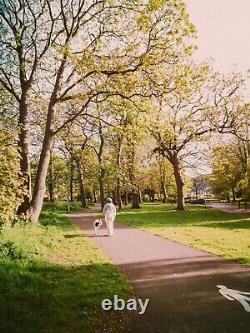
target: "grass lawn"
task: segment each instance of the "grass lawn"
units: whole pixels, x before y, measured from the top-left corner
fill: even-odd
[[[86,238],[80,232],[69,220],[65,213],[67,206],[61,203],[56,205],[46,204],[42,213],[40,221],[43,226],[17,225],[13,228],[3,229],[0,234],[0,332],[17,333],[61,333],[116,332],[127,314],[107,312],[102,311],[100,307],[101,301],[105,298],[112,298],[116,294],[126,299],[130,296],[132,292],[126,280],[100,251]]]
[[[126,209],[118,214],[118,221],[149,231],[157,235],[199,248],[237,261],[246,264],[250,264],[250,218],[242,215],[229,213],[213,209],[196,206],[188,206],[188,211],[176,211],[172,205],[168,204],[144,204],[141,209],[136,210]]]

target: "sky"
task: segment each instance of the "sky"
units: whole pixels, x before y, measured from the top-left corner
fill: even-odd
[[[225,73],[232,71],[246,72],[250,67],[250,0],[183,0],[187,5],[187,9],[191,20],[196,26],[198,38],[196,42],[198,49],[195,55],[195,60],[202,61],[209,58],[215,59],[213,63],[216,69]],[[248,101],[250,97],[250,78],[247,83],[247,90],[244,92]],[[209,172],[209,168],[203,171],[203,165],[199,165],[201,173]],[[196,175],[197,170],[190,170],[190,176]]]
[[[191,20],[195,25],[198,31],[198,36],[197,45],[199,49],[196,54],[196,59],[201,60],[212,58],[214,59],[214,65],[216,69],[224,72],[228,72],[232,70],[243,71],[250,69],[250,0],[184,0],[187,5]]]

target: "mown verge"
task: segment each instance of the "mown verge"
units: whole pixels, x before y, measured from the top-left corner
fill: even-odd
[[[169,204],[145,204],[138,210],[125,209],[118,214],[117,220],[128,225],[138,227],[144,230],[149,231],[156,235],[170,239],[208,251],[245,264],[250,264],[250,218],[239,214],[226,212],[200,206],[188,206],[188,211],[176,211],[173,205]]]
[[[104,298],[112,298],[115,293],[126,300],[131,294],[131,290],[127,281],[110,262],[71,222],[66,214],[66,204],[45,204],[40,221],[41,225],[32,226],[28,224],[17,224],[11,228],[3,228],[0,234],[0,332],[37,333],[44,332],[48,333],[107,332],[117,332],[126,320],[127,313],[102,312],[100,305]]]

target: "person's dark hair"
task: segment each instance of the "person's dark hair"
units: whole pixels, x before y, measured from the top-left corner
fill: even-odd
[[[112,203],[112,199],[111,198],[107,198],[107,201],[108,203]]]

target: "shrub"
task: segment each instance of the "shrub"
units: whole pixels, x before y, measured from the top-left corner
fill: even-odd
[[[14,141],[13,134],[7,132],[4,128],[0,127],[0,212],[1,210],[0,219],[0,225],[8,222],[12,222],[15,217],[16,210],[20,202],[23,192],[21,189],[22,182],[18,176],[19,172],[19,155],[17,147]]]
[[[11,241],[7,241],[0,244],[0,258],[17,259],[26,259],[27,257],[27,255],[12,242]]]

